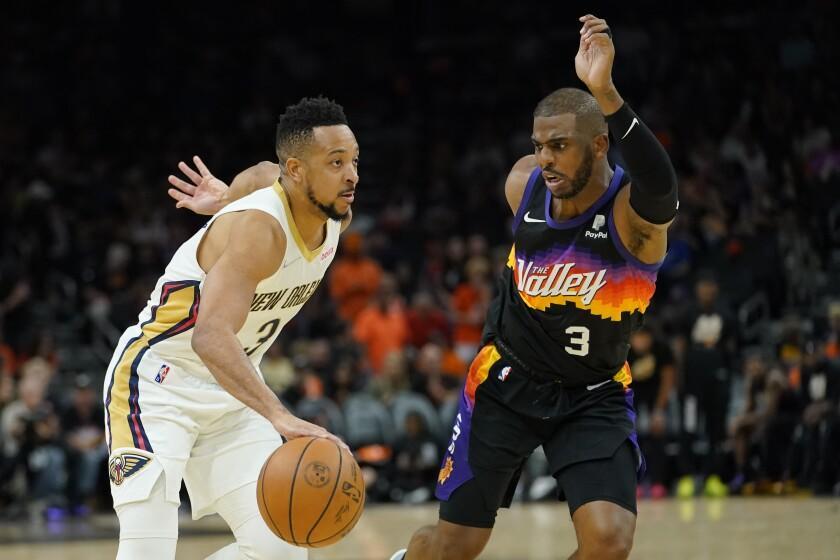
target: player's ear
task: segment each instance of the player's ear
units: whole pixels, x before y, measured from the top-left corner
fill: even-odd
[[[301,181],[304,173],[303,162],[297,158],[291,157],[287,159],[285,165],[285,174],[289,177],[296,181]]]
[[[595,158],[606,157],[609,147],[609,142],[608,133],[596,135],[593,140],[592,145],[593,151]]]

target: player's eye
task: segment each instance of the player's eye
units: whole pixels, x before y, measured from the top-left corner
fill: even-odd
[[[334,159],[331,163],[336,167],[341,167],[342,163],[343,162],[339,159],[335,160]]]
[[[354,158],[353,160],[353,164],[356,166],[360,165],[359,164],[359,158]]]

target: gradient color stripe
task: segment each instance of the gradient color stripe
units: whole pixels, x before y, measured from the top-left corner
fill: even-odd
[[[623,385],[625,391],[631,390],[628,388],[632,382],[632,375],[629,364],[626,361],[622,368],[614,375],[612,379],[619,382]]]
[[[580,249],[573,245],[568,247],[557,247],[528,256],[517,253],[515,244],[511,249],[507,265],[512,271],[514,284],[520,297],[527,306],[535,310],[544,311],[553,305],[562,306],[569,303],[598,317],[616,322],[622,321],[622,313],[645,312],[655,289],[656,271],[644,270],[624,262],[618,263],[605,261],[585,249]],[[565,265],[569,263],[573,264],[567,274],[598,273],[602,270],[606,270],[605,280],[606,284],[597,291],[593,300],[587,303],[580,295],[531,295],[518,288],[522,280],[521,275],[526,273],[528,265],[531,264],[531,270]]]
[[[200,301],[199,281],[180,281],[166,283],[162,286],[159,304],[152,308],[150,319],[140,325],[142,333],[127,342],[112,372],[105,404],[109,433],[108,446],[110,451],[124,447],[133,447],[150,452],[153,450],[141,419],[139,380],[138,368],[145,354],[151,346],[173,336],[187,331],[194,326],[197,318]]]
[[[501,357],[498,351],[494,345],[490,344],[481,349],[472,363],[469,370],[465,384],[464,393],[467,398],[467,402],[471,411],[475,405],[475,394],[478,386],[486,380],[489,374],[489,371],[493,364],[498,361]]]

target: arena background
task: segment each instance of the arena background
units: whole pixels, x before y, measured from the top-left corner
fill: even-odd
[[[508,252],[510,213],[503,196],[503,180],[512,163],[530,151],[531,114],[537,101],[558,86],[582,86],[573,73],[580,14],[593,12],[611,23],[616,43],[615,84],[668,149],[679,176],[681,205],[648,319],[654,347],[630,358],[673,368],[675,376],[663,431],[652,430],[653,416],[642,411],[639,428],[661,468],[640,487],[640,526],[635,558],[747,558],[763,550],[763,557],[832,558],[840,548],[840,206],[840,109],[836,4],[829,1],[742,3],[546,3],[339,0],[211,5],[85,1],[68,4],[37,2],[4,7],[0,39],[0,557],[114,557],[116,529],[110,507],[101,426],[100,382],[119,333],[133,322],[176,247],[204,222],[168,199],[166,177],[195,153],[224,181],[257,161],[274,159],[274,122],[284,107],[304,96],[327,95],[343,105],[362,149],[353,225],[326,281],[263,361],[268,383],[297,413],[344,436],[367,469],[369,508],[355,538],[311,558],[387,558],[389,542],[405,542],[413,528],[436,519],[431,494],[462,378],[478,337],[495,276]],[[500,525],[487,558],[548,558],[575,547],[571,524],[537,453],[527,469],[515,508],[501,519],[561,535],[543,548],[526,547]],[[184,558],[204,539],[224,539],[224,527],[188,525],[185,499]],[[76,541],[73,549],[38,543]]]

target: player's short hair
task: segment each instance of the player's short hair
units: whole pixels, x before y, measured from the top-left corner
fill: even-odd
[[[607,133],[607,126],[606,121],[596,100],[590,93],[576,88],[562,88],[551,93],[539,102],[534,111],[534,117],[550,117],[570,113],[576,115],[576,128],[579,132],[592,137]]]
[[[321,126],[347,125],[348,123],[342,106],[332,100],[322,96],[310,98],[303,98],[298,103],[288,106],[283,114],[279,116],[276,132],[276,150],[281,166],[289,157],[300,157],[301,153],[313,139],[313,128]]]

